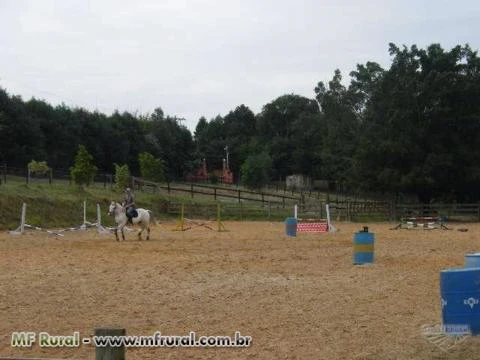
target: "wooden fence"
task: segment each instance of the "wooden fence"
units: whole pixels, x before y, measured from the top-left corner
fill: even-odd
[[[404,217],[425,216],[443,216],[451,220],[466,221],[480,221],[480,203],[469,203],[465,204],[453,203],[426,204],[410,203],[397,203],[392,201],[370,200],[362,200],[335,194],[309,191],[299,192],[282,190],[281,188],[265,190],[257,192],[237,187],[217,186],[202,184],[177,183],[174,185],[167,183],[162,184],[145,181],[139,178],[132,178],[132,186],[142,190],[169,195],[182,195],[195,201],[201,198],[213,201],[221,201],[225,212],[235,218],[254,218],[256,213],[259,217],[280,218],[285,215],[291,216],[293,212],[293,206],[297,203],[301,216],[311,218],[325,218],[325,204],[329,202],[332,219],[350,221],[376,220],[381,221],[398,221]],[[98,185],[111,188],[113,181],[111,174],[102,174],[95,179]],[[205,208],[199,201],[191,210],[192,216],[202,216],[203,210],[194,210]],[[5,183],[7,179],[7,167],[3,165],[0,169],[1,182]],[[19,175],[13,170],[25,170],[21,169],[8,168],[8,175],[15,179]],[[170,214],[177,212],[174,206],[164,212]],[[54,171],[54,178],[60,173]],[[61,175],[59,181],[65,181]],[[179,204],[182,200],[176,200]]]
[[[162,192],[170,195],[175,194],[179,194],[186,195],[192,199],[198,196],[203,196],[215,201],[222,199],[233,200],[239,203],[246,202],[255,202],[265,206],[272,205],[276,206],[280,205],[284,208],[297,203],[306,201],[302,197],[262,192],[258,192],[244,189],[228,187],[212,186],[200,184],[178,184],[174,185],[168,184],[159,184],[142,180],[134,177],[132,181],[132,186],[138,189],[155,192]]]
[[[410,217],[423,217],[427,216],[442,217],[451,221],[480,221],[480,203],[468,203],[464,204],[456,203],[450,204],[446,203],[428,204],[412,204],[389,202],[363,200],[351,201],[346,200],[344,201],[330,201],[330,209],[332,218],[340,220],[351,221],[373,220],[384,221],[399,221],[403,218]],[[325,209],[322,203],[316,206],[301,204],[299,210],[301,214],[317,214],[322,215],[322,209]]]
[[[405,217],[422,216],[442,216],[450,220],[467,221],[480,221],[480,203],[461,204],[455,203],[450,204],[444,203],[435,204],[397,203],[393,201],[361,200],[344,199],[326,194],[308,192],[289,194],[283,194],[262,191],[258,192],[244,189],[200,184],[177,184],[173,186],[169,184],[159,184],[148,182],[135,178],[133,184],[138,188],[155,192],[164,192],[168,194],[182,194],[194,199],[200,196],[209,198],[215,201],[223,199],[228,201],[222,202],[222,207],[229,213],[241,218],[245,217],[250,218],[253,213],[258,213],[259,215],[278,218],[285,215],[289,216],[293,215],[293,206],[298,204],[300,216],[307,218],[325,218],[325,204],[329,204],[332,218],[343,221],[359,221],[366,220],[389,221],[398,221]],[[192,210],[192,213],[198,212],[205,213],[204,209],[197,211]],[[194,208],[201,209],[202,205],[196,204]],[[257,209],[253,211],[251,207],[257,205]],[[233,205],[236,201],[238,206]]]

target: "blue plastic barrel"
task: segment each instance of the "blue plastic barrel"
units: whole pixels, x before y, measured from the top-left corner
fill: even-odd
[[[468,327],[473,335],[480,335],[480,268],[461,268],[459,269],[450,269],[442,270],[440,274],[440,284],[443,325],[447,327]]]
[[[470,254],[466,254],[465,257],[465,268],[480,268],[480,253],[474,253]]]
[[[286,230],[286,235],[288,236],[295,237],[297,232],[297,219],[292,217],[293,218],[288,218],[285,220]]]
[[[374,234],[368,231],[361,231],[354,234],[354,241],[353,239],[354,250],[353,263],[356,265],[368,264],[372,264],[374,260]]]

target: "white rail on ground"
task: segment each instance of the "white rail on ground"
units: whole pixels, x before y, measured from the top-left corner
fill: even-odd
[[[83,213],[83,222],[81,226],[67,228],[58,230],[52,230],[44,229],[38,226],[33,226],[26,223],[26,218],[27,204],[23,202],[21,211],[20,224],[16,230],[10,231],[10,235],[23,235],[26,229],[31,229],[39,231],[43,231],[49,234],[57,236],[64,236],[63,232],[74,231],[82,231],[95,227],[99,234],[107,234],[112,232],[116,228],[111,228],[103,226],[101,222],[101,211],[100,204],[97,204],[97,218],[96,222],[90,222],[86,220],[86,201],[84,201],[83,206],[84,206]]]

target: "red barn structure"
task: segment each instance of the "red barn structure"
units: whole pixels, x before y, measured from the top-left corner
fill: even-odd
[[[202,166],[192,173],[187,174],[185,178],[187,182],[205,182],[209,180],[209,178],[207,170],[206,160],[204,157],[203,161]]]
[[[231,170],[229,169],[228,162],[227,163],[225,159],[223,159],[223,171],[222,182],[226,184],[233,184],[233,174]]]
[[[202,166],[192,173],[187,174],[185,178],[187,182],[207,182],[211,180],[208,174],[206,161],[204,158]],[[212,174],[219,179],[219,182],[227,184],[233,184],[234,177],[232,172],[229,168],[227,161],[223,158],[223,166],[222,170],[218,169],[212,171]]]

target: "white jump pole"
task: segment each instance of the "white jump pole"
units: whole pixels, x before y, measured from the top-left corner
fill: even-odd
[[[97,204],[97,226],[101,226],[101,211],[100,206],[101,205]]]
[[[80,230],[86,230],[87,228],[86,212],[86,208],[87,204],[86,205],[86,200],[84,200],[83,205],[83,223],[80,227]]]
[[[298,219],[298,206],[296,203],[294,206],[294,218],[297,219]]]
[[[326,207],[326,212],[327,222],[328,232],[335,232],[336,230],[336,229],[331,223],[330,212],[329,205],[327,202]]]
[[[100,204],[97,203],[97,229],[98,233],[102,234],[106,234],[110,232],[102,225],[101,220],[101,211]]]
[[[20,225],[16,230],[10,232],[10,234],[15,235],[23,235],[24,233],[25,227],[26,211],[26,207],[27,207],[26,203],[23,203],[22,206],[21,214]]]
[[[26,217],[26,211],[27,205],[28,204],[24,203],[22,205],[21,222],[20,229],[21,234],[23,234],[24,233]]]

